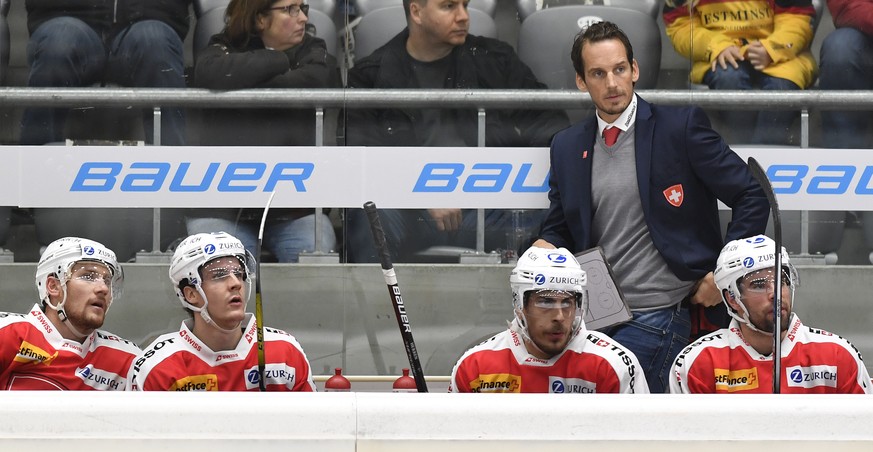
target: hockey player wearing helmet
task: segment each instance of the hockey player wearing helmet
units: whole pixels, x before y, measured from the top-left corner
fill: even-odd
[[[127,384],[126,375],[131,363],[140,350],[135,344],[105,331],[99,330],[112,303],[120,298],[123,281],[123,273],[113,251],[95,241],[74,237],[66,237],[56,240],[47,246],[38,263],[35,280],[40,300],[27,314],[0,313],[0,384],[2,389],[49,390],[124,390]]]
[[[547,249],[532,247],[523,253],[510,277],[515,317],[508,329],[472,348],[463,355],[453,368],[449,392],[610,393],[649,393],[648,386],[640,364],[634,354],[604,334],[586,330],[583,319],[587,306],[586,275],[572,254],[565,249]]]
[[[721,251],[714,274],[716,282],[732,320],[729,328],[719,330],[701,338],[682,350],[675,360],[671,370],[670,388],[672,393],[768,393],[773,388],[773,362],[774,306],[776,289],[775,243],[765,235],[731,241]],[[849,341],[825,331],[804,325],[793,311],[795,289],[798,283],[798,277],[786,250],[781,248],[781,332],[781,374],[780,391],[784,393],[872,393],[870,379],[859,352]]]
[[[245,310],[251,293],[254,259],[238,239],[224,232],[193,234],[177,246],[168,272],[176,294],[183,306],[192,313],[192,317],[183,322],[179,331],[160,336],[140,355],[131,368],[129,378],[131,390],[194,390],[239,391],[259,389],[259,377],[255,318]],[[265,327],[265,386],[269,391],[311,391],[315,389],[308,361],[300,345],[293,336],[280,330]]]

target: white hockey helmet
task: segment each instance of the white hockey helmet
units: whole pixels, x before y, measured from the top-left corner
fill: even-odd
[[[110,281],[108,285],[110,290],[104,314],[107,312],[112,303],[121,297],[123,286],[124,274],[114,252],[100,243],[92,240],[75,237],[65,237],[56,240],[47,246],[38,263],[35,278],[39,298],[43,306],[57,311],[59,319],[64,323],[73,334],[81,338],[86,337],[70,320],[65,310],[67,298],[66,284],[74,270],[74,265],[78,263],[93,262],[104,265],[110,273]],[[63,293],[61,299],[56,305],[52,303],[47,292],[48,277],[55,276],[61,284]]]
[[[208,301],[206,296],[202,289],[202,278],[199,271],[209,262],[222,257],[236,257],[245,270],[245,280],[247,284],[247,292],[245,298],[245,303],[249,300],[252,288],[254,273],[253,268],[254,258],[245,248],[241,241],[226,232],[214,232],[212,233],[198,233],[185,238],[176,248],[169,269],[169,275],[177,296],[184,307],[200,314],[207,322],[214,325],[207,311]],[[205,303],[203,307],[199,308],[189,303],[185,297],[183,288],[189,285],[199,292]]]
[[[65,237],[56,240],[47,246],[38,263],[35,278],[38,294],[41,301],[50,305],[46,286],[48,277],[54,274],[65,287],[71,269],[75,263],[83,261],[97,262],[105,265],[112,275],[110,304],[120,298],[122,292],[124,275],[114,252],[99,242],[87,239],[75,237]]]
[[[749,238],[734,240],[725,245],[719,255],[714,273],[715,283],[721,293],[729,314],[733,317],[756,331],[761,331],[753,325],[748,316],[748,310],[743,303],[740,288],[741,281],[746,275],[761,270],[774,268],[775,264],[775,241],[764,235],[757,235]],[[791,263],[786,249],[782,246],[781,253],[781,266],[791,292],[792,310],[794,301],[794,291],[799,282],[797,271]],[[742,306],[744,313],[742,317],[730,306],[724,292],[726,290]]]
[[[571,339],[584,326],[582,319],[588,307],[587,294],[585,287],[587,283],[587,275],[573,255],[566,248],[550,249],[535,247],[530,247],[520,257],[510,276],[510,284],[512,292],[515,315],[523,329],[522,334],[529,340],[526,321],[523,312],[526,293],[544,290],[569,292],[576,295],[576,313],[572,328]]]

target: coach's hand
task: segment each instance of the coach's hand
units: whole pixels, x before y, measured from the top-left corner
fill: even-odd
[[[722,300],[720,293],[714,281],[714,276],[712,272],[709,272],[708,274],[699,280],[696,284],[696,288],[691,298],[691,303],[702,305],[705,307],[710,307],[719,304]]]
[[[552,249],[556,248],[553,244],[543,239],[537,239],[532,245],[532,246],[541,248]]]

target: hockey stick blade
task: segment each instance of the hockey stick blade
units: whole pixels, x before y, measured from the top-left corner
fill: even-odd
[[[418,392],[428,392],[421,364],[412,333],[408,314],[400,290],[394,270],[384,232],[376,205],[369,200],[363,207],[368,218],[377,251],[379,255],[383,274],[392,303],[406,353]]]
[[[781,261],[782,239],[781,214],[772,185],[763,168],[756,159],[750,157],[748,162],[751,172],[762,188],[770,204],[773,221],[775,246],[774,253],[775,274],[774,289],[774,328],[773,351],[773,393],[779,395],[782,375],[781,366],[781,329],[782,285],[782,265]]]

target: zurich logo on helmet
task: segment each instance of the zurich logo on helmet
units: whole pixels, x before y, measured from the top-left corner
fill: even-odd
[[[84,246],[83,249],[84,254],[89,255],[93,255],[95,251],[93,247],[91,246]]]
[[[749,243],[754,244],[762,243],[765,239],[764,237],[760,236],[752,238],[745,240]]]
[[[541,274],[537,274],[534,279],[534,283],[537,285],[541,285],[545,284],[546,280],[546,279],[545,275]]]
[[[566,262],[566,256],[556,253],[552,253],[547,256],[550,261],[557,263],[562,263]]]
[[[753,257],[747,257],[743,259],[743,263],[744,267],[749,268],[753,267],[755,263],[755,261]]]
[[[206,254],[213,254],[216,250],[216,248],[214,244],[207,244],[203,249]]]

